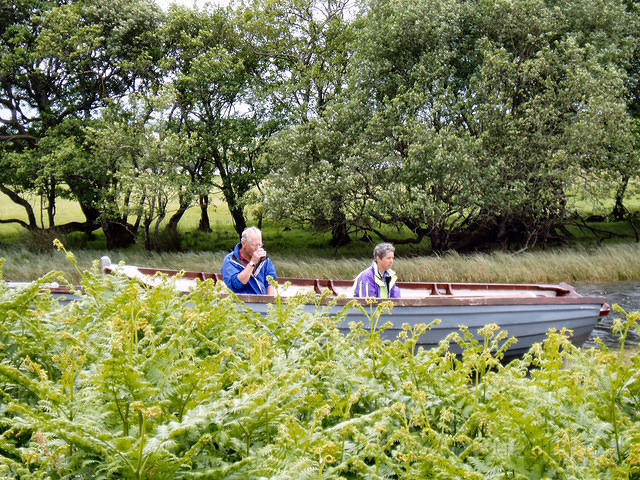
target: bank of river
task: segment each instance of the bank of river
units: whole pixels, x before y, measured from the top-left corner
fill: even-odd
[[[610,305],[617,304],[621,306],[626,312],[631,312],[640,311],[640,281],[627,281],[623,282],[598,283],[578,284],[575,285],[578,292],[584,295],[600,295],[606,297],[607,301]],[[610,347],[615,348],[619,346],[619,337],[611,333],[611,326],[614,319],[622,315],[612,310],[611,314],[599,321],[589,339],[585,344],[585,347],[592,347],[596,346],[595,339],[600,338],[604,343]],[[635,332],[630,332],[627,338],[627,344],[640,345],[640,335]]]

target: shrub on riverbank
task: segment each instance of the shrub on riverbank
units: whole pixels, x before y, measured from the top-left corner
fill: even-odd
[[[0,425],[0,476],[15,478],[239,478],[346,478],[528,479],[554,478],[607,479],[636,478],[640,473],[640,357],[606,349],[579,350],[570,344],[564,332],[553,332],[522,359],[501,366],[498,351],[458,336],[449,340],[467,344],[463,357],[449,355],[446,342],[437,350],[412,352],[413,341],[424,327],[407,330],[405,342],[382,342],[378,334],[356,327],[345,337],[334,328],[338,320],[322,310],[306,314],[297,302],[274,304],[266,317],[260,317],[207,282],[189,296],[178,296],[169,287],[146,291],[137,284],[93,271],[81,279],[87,298],[63,307],[38,289],[40,281],[20,293],[0,284],[0,383],[2,418]],[[638,325],[637,312],[614,327],[622,334]],[[486,327],[487,345],[494,345],[501,333]]]

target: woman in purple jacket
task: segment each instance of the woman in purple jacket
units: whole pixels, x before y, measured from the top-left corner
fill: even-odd
[[[397,279],[397,275],[391,268],[394,261],[395,248],[389,243],[383,243],[375,246],[373,253],[374,260],[371,266],[360,273],[354,282],[353,289],[353,297],[399,298],[401,296],[399,287],[395,285]]]

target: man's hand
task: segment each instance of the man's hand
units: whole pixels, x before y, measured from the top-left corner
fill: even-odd
[[[263,249],[265,248],[259,247],[253,254],[251,258],[251,260],[254,264],[258,264],[261,260],[267,257],[267,252]]]

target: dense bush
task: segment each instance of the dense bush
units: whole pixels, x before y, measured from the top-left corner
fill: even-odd
[[[553,332],[523,358],[504,365],[498,361],[497,339],[505,334],[488,325],[485,344],[468,340],[463,331],[449,340],[463,344],[466,353],[458,358],[449,353],[446,340],[437,350],[413,352],[415,339],[426,326],[407,329],[404,341],[382,342],[378,334],[353,325],[349,336],[336,331],[337,319],[320,306],[315,313],[304,313],[301,299],[273,304],[265,317],[255,314],[234,297],[224,297],[209,280],[188,296],[179,296],[169,287],[150,290],[117,276],[102,277],[97,270],[83,274],[83,298],[63,306],[40,286],[57,275],[52,274],[19,291],[0,282],[0,478],[133,478],[137,479],[184,478],[233,479],[284,478],[593,479],[640,478],[640,358],[602,348],[583,350],[573,347],[564,332]],[[623,340],[629,328],[637,328],[637,312],[615,326]]]

